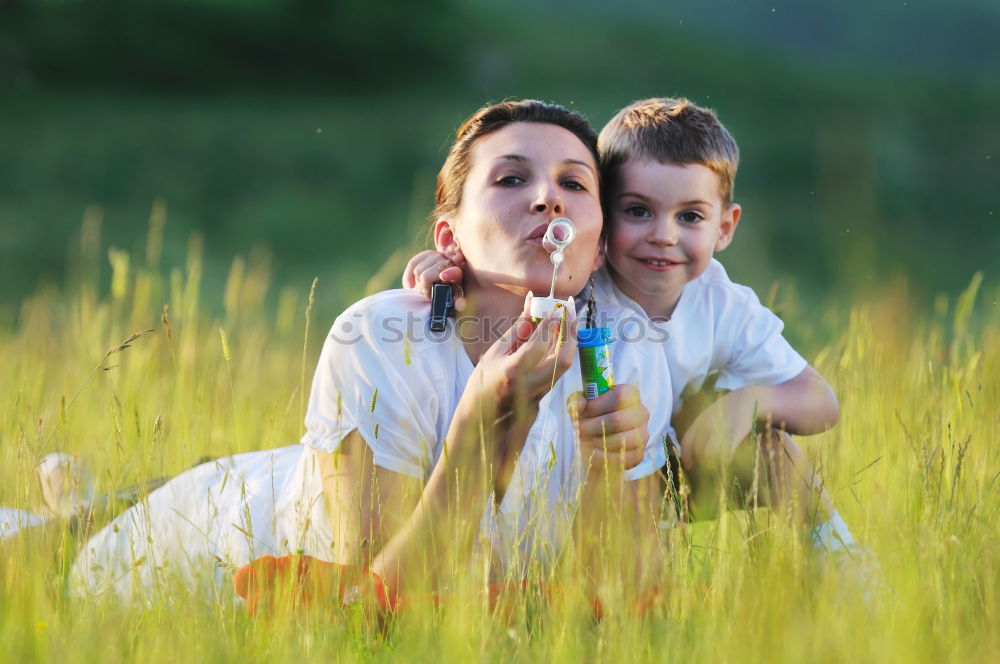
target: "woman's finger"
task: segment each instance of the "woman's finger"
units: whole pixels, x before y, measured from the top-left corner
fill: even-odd
[[[530,334],[523,338],[514,352],[517,362],[525,371],[525,377],[531,372],[537,373],[539,366],[550,353],[551,339],[550,339],[552,314],[548,313],[538,325],[530,323],[530,318],[522,317],[521,322],[527,321],[531,327]]]
[[[559,343],[557,347],[557,361],[560,366],[560,376],[571,367],[576,358],[577,352],[577,337],[575,304],[574,297],[569,297],[565,316],[561,320],[561,327],[558,331],[557,336]]]
[[[513,353],[528,339],[537,326],[532,321],[530,315],[531,305],[533,298],[533,292],[529,291],[526,295],[521,314],[511,327],[514,332],[513,340],[509,348],[509,352]]]

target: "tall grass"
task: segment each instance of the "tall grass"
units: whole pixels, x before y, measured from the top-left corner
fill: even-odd
[[[839,508],[857,536],[878,555],[885,593],[869,603],[847,588],[843,570],[808,555],[788,528],[769,512],[735,513],[670,534],[663,609],[639,619],[613,615],[597,625],[569,599],[510,619],[488,612],[470,590],[434,610],[417,602],[388,629],[375,630],[355,615],[332,621],[309,615],[254,622],[228,602],[183,595],[140,611],[109,604],[66,599],[62,583],[70,546],[53,552],[25,547],[6,551],[11,561],[0,574],[0,651],[5,661],[201,661],[396,660],[579,661],[607,657],[619,661],[996,661],[1000,654],[1000,341],[1000,290],[975,278],[958,298],[940,297],[927,317],[900,285],[869,293],[848,310],[829,309],[822,318],[834,332],[817,347],[803,349],[838,391],[843,419],[834,430],[804,443]],[[98,490],[112,490],[144,478],[180,472],[204,454],[217,456],[294,443],[301,433],[305,381],[328,321],[309,321],[308,308],[329,284],[277,294],[275,307],[264,306],[270,282],[265,261],[236,259],[225,288],[224,318],[210,321],[200,300],[200,243],[192,241],[186,266],[160,269],[156,213],[144,263],[120,251],[108,255],[114,272],[107,293],[83,274],[77,292],[40,294],[23,302],[17,322],[0,333],[5,380],[0,383],[0,504],[30,509],[38,500],[32,468],[43,453],[59,449],[85,458],[94,468]],[[799,310],[822,310],[784,303],[788,327],[812,325]]]

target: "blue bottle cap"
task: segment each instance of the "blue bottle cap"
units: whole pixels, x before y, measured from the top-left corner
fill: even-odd
[[[577,335],[579,347],[591,347],[609,344],[614,341],[611,329],[606,327],[591,328],[579,329]]]

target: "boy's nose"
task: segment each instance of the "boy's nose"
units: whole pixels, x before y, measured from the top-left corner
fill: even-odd
[[[678,244],[678,236],[676,226],[668,222],[655,224],[648,238],[649,242],[657,246],[672,246]]]

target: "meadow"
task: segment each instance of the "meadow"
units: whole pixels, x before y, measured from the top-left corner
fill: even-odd
[[[964,292],[925,303],[898,281],[857,294],[850,305],[800,302],[786,284],[771,290],[766,298],[804,342],[802,350],[840,395],[843,417],[836,429],[803,441],[843,516],[881,563],[881,588],[867,599],[846,582],[838,567],[813,558],[781,519],[767,511],[726,513],[720,519],[668,533],[664,602],[642,618],[613,611],[598,624],[571,602],[519,607],[511,617],[490,613],[471,592],[434,609],[410,610],[381,630],[348,613],[334,619],[305,612],[254,621],[228,597],[207,598],[178,591],[142,609],[66,597],[65,572],[73,551],[68,536],[55,551],[6,547],[10,562],[0,578],[0,651],[5,661],[157,662],[166,661],[428,661],[652,661],[885,662],[996,661],[1000,656],[1000,378],[1000,288],[975,274]],[[323,282],[273,293],[268,269],[240,256],[232,264],[221,303],[204,301],[200,243],[192,242],[184,264],[163,266],[155,219],[145,252],[110,252],[110,283],[85,270],[105,260],[102,252],[83,235],[82,271],[66,290],[44,290],[22,302],[15,320],[0,331],[4,376],[0,389],[0,504],[31,509],[39,500],[32,467],[43,454],[57,450],[79,455],[93,467],[98,491],[113,490],[147,478],[178,473],[204,455],[218,456],[294,443],[299,439],[311,374],[329,321],[316,319],[316,302],[360,297]],[[121,349],[121,341],[137,331],[143,333]],[[615,551],[608,548],[608,566],[613,570]],[[388,278],[369,287],[392,286]]]

